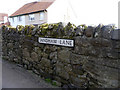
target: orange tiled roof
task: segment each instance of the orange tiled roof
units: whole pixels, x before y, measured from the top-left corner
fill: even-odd
[[[9,17],[20,15],[27,14],[40,11],[45,10],[54,2],[33,2],[31,3],[25,4],[24,6],[19,9],[14,13]]]

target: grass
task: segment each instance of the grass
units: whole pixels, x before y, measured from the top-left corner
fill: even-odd
[[[57,86],[56,82],[51,80],[52,79],[48,78],[44,80],[48,83],[51,83],[52,85]]]

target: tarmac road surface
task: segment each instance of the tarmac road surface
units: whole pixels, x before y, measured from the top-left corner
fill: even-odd
[[[15,64],[4,60],[2,62],[2,88],[56,88],[56,87],[51,85],[50,83],[46,83],[43,79],[40,79],[42,78],[38,76],[33,73],[31,72],[33,71],[28,71],[21,67],[19,67]],[[0,61],[1,63],[1,59]]]

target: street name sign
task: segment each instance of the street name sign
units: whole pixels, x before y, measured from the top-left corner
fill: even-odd
[[[44,44],[58,45],[61,46],[74,47],[74,40],[67,39],[63,39],[49,38],[45,38],[39,37],[39,41],[38,39],[39,43]]]

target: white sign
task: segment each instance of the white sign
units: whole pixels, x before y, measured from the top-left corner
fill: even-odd
[[[39,43],[46,44],[50,44],[57,45],[70,47],[74,47],[74,40],[65,39],[61,39],[49,38],[43,38],[39,37]]]

